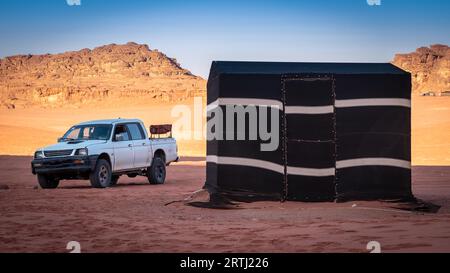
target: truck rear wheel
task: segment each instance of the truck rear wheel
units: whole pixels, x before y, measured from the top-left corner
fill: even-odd
[[[95,169],[95,170],[90,173],[90,180],[92,187],[97,188],[103,188],[110,187],[111,185],[112,176],[111,167],[108,161],[103,159],[99,159],[97,163]]]
[[[44,189],[53,189],[57,188],[59,184],[59,180],[56,179],[52,177],[43,175],[42,174],[38,174],[37,176],[40,187]]]
[[[155,157],[152,162],[152,165],[148,168],[147,172],[147,176],[150,184],[164,184],[166,175],[166,167],[165,163],[163,159],[159,157]]]

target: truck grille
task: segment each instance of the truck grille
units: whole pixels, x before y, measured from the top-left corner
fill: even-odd
[[[45,158],[46,157],[54,157],[67,156],[71,155],[73,150],[71,149],[67,149],[69,150],[60,150],[48,151],[44,151]]]

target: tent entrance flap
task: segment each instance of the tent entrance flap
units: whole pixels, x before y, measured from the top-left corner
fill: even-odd
[[[334,79],[330,76],[314,77],[284,77],[282,83],[282,96],[284,107],[284,123],[283,138],[285,167],[284,188],[284,198],[288,200],[309,201],[331,201],[335,199],[336,136],[335,131],[335,108]]]

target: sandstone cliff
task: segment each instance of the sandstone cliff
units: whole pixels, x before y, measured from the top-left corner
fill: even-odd
[[[146,45],[142,45],[130,42],[124,45],[111,44],[95,48],[57,54],[35,55],[22,55],[7,57],[0,60],[0,108],[7,108],[11,109],[33,107],[80,107],[86,104],[95,104],[100,101],[105,104],[109,103],[113,105],[118,102],[130,104],[139,101],[159,103],[172,103],[186,100],[195,96],[205,96],[206,88],[206,81],[184,69],[175,60],[156,50],[152,50]],[[433,91],[437,93],[450,90],[450,48],[445,45],[433,45],[429,47],[422,47],[410,54],[397,54],[392,63],[407,71],[412,72],[413,93],[419,93]]]
[[[412,75],[413,93],[433,92],[438,93],[445,91],[450,91],[450,47],[443,45],[433,45],[430,47],[424,47],[418,48],[415,52],[407,54],[397,54],[392,63],[397,66],[411,73]]]
[[[157,50],[152,50],[146,45],[141,45],[134,43],[123,45],[112,44],[95,48],[59,54],[33,55],[23,55],[7,57],[0,60],[0,107],[12,109],[36,106],[41,107],[79,107],[84,104],[93,103],[101,101],[106,102],[134,100],[145,100],[149,102],[177,102],[196,96],[205,96],[206,82],[201,78],[191,74],[188,70],[182,68],[175,59],[170,58]]]

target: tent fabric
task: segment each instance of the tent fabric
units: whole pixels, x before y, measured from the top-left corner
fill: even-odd
[[[270,62],[261,62],[213,61],[211,69],[210,78],[213,77],[224,74],[252,74],[263,75],[309,74],[338,74],[342,75],[349,74],[392,74],[405,75],[406,72],[399,68],[389,63],[318,63]]]
[[[226,62],[213,62],[207,86],[208,112],[219,106],[225,114],[227,105],[255,105],[259,112],[270,106],[279,110],[279,146],[273,151],[261,151],[262,140],[225,140],[226,131],[233,129],[236,135],[237,128],[225,128],[223,138],[207,140],[207,178],[205,186],[212,194],[222,193],[228,196],[245,196],[249,199],[273,199],[307,201],[329,201],[338,200],[411,198],[411,153],[410,149],[411,129],[410,117],[411,111],[411,78],[410,74],[390,64],[308,63]],[[246,119],[244,133],[249,134],[250,124]],[[233,115],[234,122],[235,126],[239,117]],[[270,121],[272,114],[269,110],[267,114]],[[224,114],[224,125],[228,117]],[[214,117],[209,115],[208,122]]]

